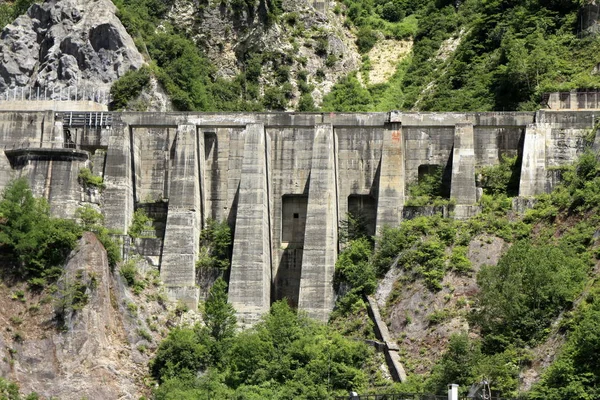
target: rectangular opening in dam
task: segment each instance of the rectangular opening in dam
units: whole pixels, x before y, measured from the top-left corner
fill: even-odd
[[[417,191],[422,195],[427,195],[431,197],[435,197],[450,198],[450,189],[452,169],[451,159],[446,166],[434,164],[421,164],[418,168],[418,186]],[[408,196],[412,195],[409,190]]]
[[[293,247],[296,248],[303,248],[308,198],[306,195],[284,195],[282,198],[282,216],[281,220],[282,228],[282,244],[287,244],[287,248]]]
[[[282,252],[274,283],[273,302],[285,298],[292,307],[297,307],[298,303],[305,230],[308,199],[307,195],[282,195],[282,202],[281,229],[281,241],[280,248]]]
[[[352,224],[348,223],[348,229],[357,229],[361,232],[347,232],[351,235],[355,233],[365,234],[369,236],[375,235],[375,230],[377,210],[377,201],[372,195],[351,194],[348,198],[348,213],[355,223]]]

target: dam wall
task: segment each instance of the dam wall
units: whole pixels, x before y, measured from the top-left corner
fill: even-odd
[[[0,186],[5,186],[12,178],[27,177],[36,195],[47,197],[56,216],[72,217],[76,208],[89,202],[102,209],[108,227],[126,235],[135,210],[142,208],[157,216],[151,246],[136,245],[130,248],[151,249],[149,256],[157,264],[170,297],[194,306],[202,295],[198,288],[197,262],[200,232],[208,220],[227,221],[233,232],[232,268],[230,272],[229,297],[243,325],[255,323],[273,301],[285,298],[290,303],[325,321],[336,300],[332,282],[339,247],[339,230],[348,212],[363,217],[370,235],[416,212],[403,206],[408,198],[407,186],[441,168],[447,197],[455,199],[450,214],[459,219],[477,214],[479,194],[476,177],[479,168],[498,164],[503,156],[517,156],[520,171],[519,194],[527,198],[551,190],[554,184],[556,167],[570,164],[583,150],[597,123],[596,111],[546,110],[534,112],[446,113],[391,112],[387,113],[116,113],[81,111],[54,111],[0,112]],[[83,167],[104,178],[105,188],[97,194],[78,181],[78,174]]]

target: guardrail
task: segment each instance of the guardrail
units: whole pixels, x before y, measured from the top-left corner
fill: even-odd
[[[6,90],[0,94],[0,101],[90,101],[106,105],[110,103],[111,99],[109,90],[86,86],[80,87],[75,86],[73,87],[54,87],[50,88],[32,87],[14,87]]]

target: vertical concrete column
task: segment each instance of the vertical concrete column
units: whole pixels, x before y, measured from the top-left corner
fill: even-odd
[[[128,125],[116,121],[109,135],[104,177],[105,188],[104,191],[104,207],[103,205],[106,226],[123,234],[126,234],[134,211],[133,191],[132,168],[132,160],[130,136],[130,130]]]
[[[338,200],[337,177],[337,141],[331,124],[318,124],[315,128],[315,133],[313,145],[306,222],[299,297],[299,308],[306,311],[310,317],[323,321],[327,321],[334,304],[333,278],[338,249]]]
[[[161,268],[161,279],[165,284],[169,298],[173,300],[180,300],[192,309],[196,309],[199,296],[199,290],[196,285],[195,263],[197,259],[199,248],[199,238],[201,226],[201,212],[200,185],[198,159],[197,131],[195,125],[179,125],[176,132],[174,157],[171,161],[171,181],[167,219],[166,223]]]
[[[546,123],[538,123],[528,125],[525,132],[519,191],[519,196],[526,197],[531,197],[545,192],[546,188],[547,175],[546,170],[546,152],[547,142],[550,138],[551,130],[551,125]]]
[[[271,286],[272,279],[271,275],[272,267],[270,183],[270,141],[265,131],[263,124],[251,124],[246,127],[244,134],[244,148],[236,220],[229,289],[229,301],[235,308],[239,322],[243,325],[247,326],[257,322],[261,315],[268,312],[270,306]]]
[[[450,196],[456,200],[455,213],[455,218],[467,218],[473,215],[477,209],[474,205],[477,201],[476,191],[475,172],[474,130],[472,123],[460,123],[455,125],[454,142],[452,161],[451,190]]]
[[[3,149],[0,149],[0,194],[8,184],[14,178],[14,173],[9,160],[5,153]]]
[[[43,113],[40,138],[40,143],[39,147],[47,148],[52,146],[51,143],[54,139],[55,125],[55,115],[53,111],[45,111]]]
[[[397,226],[401,219],[405,198],[405,163],[404,140],[401,123],[391,123],[386,126],[383,132],[382,154],[380,164],[380,174],[378,188],[378,192],[376,230],[377,233],[381,232],[382,228],[387,225],[393,227]]]
[[[206,220],[208,217],[206,210],[206,184],[205,180],[206,174],[205,151],[205,146],[204,135],[202,132],[198,132],[197,137],[197,145],[198,147],[197,152],[198,156],[197,156],[199,183],[200,203],[201,223],[200,227],[203,228]]]

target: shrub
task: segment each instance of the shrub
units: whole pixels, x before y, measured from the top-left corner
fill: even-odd
[[[143,89],[149,85],[151,76],[150,68],[146,66],[142,66],[140,69],[128,71],[116,81],[113,84],[110,89],[111,101],[110,106],[111,110],[119,110],[125,108],[130,101],[140,95]]]
[[[105,187],[103,181],[103,177],[94,175],[89,168],[82,168],[79,172],[78,179],[80,184],[86,188],[92,187],[93,188],[104,189]]]
[[[19,262],[9,272],[26,279],[36,278],[55,279],[61,272],[61,267],[66,257],[75,246],[82,232],[79,226],[72,221],[50,217],[49,207],[45,199],[35,199],[26,180],[18,179],[7,186],[3,193],[0,202],[0,216],[2,220],[0,224],[0,247]]]
[[[142,208],[138,208],[133,215],[132,223],[129,229],[128,234],[133,238],[137,238],[142,237],[144,231],[152,229],[153,221],[152,217],[151,219]]]
[[[480,310],[476,318],[483,330],[487,346],[490,350],[503,350],[507,343],[518,341],[532,343],[544,337],[547,328],[554,317],[561,311],[566,309],[580,292],[586,275],[587,266],[569,247],[552,245],[534,246],[528,241],[520,241],[513,245],[502,257],[497,266],[484,266],[478,274],[477,281],[481,289],[478,299]]]
[[[369,52],[374,46],[376,43],[378,38],[377,33],[368,26],[364,26],[359,29],[357,35],[357,39],[356,43],[360,52],[365,53]]]

